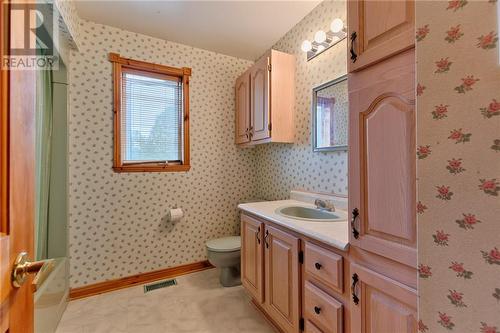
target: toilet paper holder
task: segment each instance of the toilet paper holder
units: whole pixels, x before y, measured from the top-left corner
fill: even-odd
[[[167,221],[170,222],[175,222],[181,220],[184,215],[184,213],[182,209],[180,208],[171,208],[167,213]]]

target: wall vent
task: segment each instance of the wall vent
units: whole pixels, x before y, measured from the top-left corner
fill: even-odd
[[[158,289],[172,286],[177,285],[177,281],[174,279],[170,279],[172,280],[167,280],[161,281],[146,285],[144,285],[144,293],[145,293]]]

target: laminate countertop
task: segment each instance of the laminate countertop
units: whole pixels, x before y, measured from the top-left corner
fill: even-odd
[[[335,210],[345,216],[345,220],[330,222],[309,221],[286,217],[276,212],[281,208],[289,206],[300,206],[304,207],[315,208],[315,206],[305,202],[294,200],[281,200],[277,201],[268,201],[238,204],[238,208],[243,211],[289,229],[330,246],[334,247],[345,252],[349,246],[348,237],[348,223],[347,218],[348,214],[345,210],[337,209]]]

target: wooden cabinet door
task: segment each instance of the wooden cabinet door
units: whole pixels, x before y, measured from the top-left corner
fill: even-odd
[[[269,99],[270,93],[269,89],[270,75],[269,67],[270,61],[270,53],[264,56],[252,66],[250,81],[251,100],[250,104],[251,112],[251,126],[252,140],[260,140],[270,138],[271,132],[269,127],[270,121],[270,116]]]
[[[351,312],[351,333],[384,333],[388,332],[401,333],[417,333],[417,294],[416,290],[357,264],[351,263],[350,268],[353,284],[351,287],[352,293],[350,308]]]
[[[416,190],[415,181],[416,177],[415,126],[414,69],[415,65],[414,48],[361,71],[350,74],[349,87],[350,116],[349,123],[349,209],[352,215],[351,227],[350,241],[353,245],[416,268]]]
[[[410,0],[389,0],[383,1],[361,0],[348,1],[348,23],[350,42],[349,46],[356,55],[355,63],[352,58],[348,61],[349,65],[349,72],[355,71],[374,63],[389,57],[414,46],[415,30],[414,26],[415,16],[414,1]],[[354,32],[356,37],[353,39]]]
[[[281,328],[285,332],[299,332],[299,280],[298,261],[299,239],[291,235],[270,226],[266,226],[265,235],[265,299],[264,307],[266,311],[269,315]]]
[[[241,255],[241,275],[242,283],[245,288],[260,305],[264,301],[263,274],[263,231],[263,223],[246,215],[242,215],[241,220],[241,230],[242,248]]]
[[[35,181],[35,142],[37,70],[8,70],[2,67],[0,74],[0,332],[34,332],[34,300],[33,275],[28,276],[24,283],[19,287],[14,287],[11,278],[15,260],[20,253],[27,252],[30,259],[34,259]],[[10,45],[23,45],[25,28],[22,20],[14,19],[7,1],[1,0],[0,6],[0,57],[13,54]],[[16,9],[28,13],[32,8],[28,2],[15,3]]]
[[[236,80],[235,93],[236,98],[235,103],[236,109],[235,120],[236,144],[246,143],[250,141],[249,129],[250,127],[250,73],[247,71]]]

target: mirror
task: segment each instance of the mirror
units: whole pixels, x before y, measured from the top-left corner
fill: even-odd
[[[347,74],[336,79],[321,85],[313,89],[313,104],[312,108],[313,122],[313,151],[327,151],[348,150],[348,97]]]

